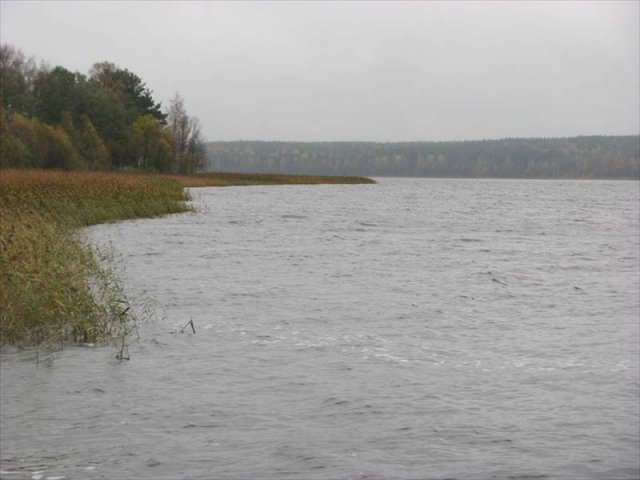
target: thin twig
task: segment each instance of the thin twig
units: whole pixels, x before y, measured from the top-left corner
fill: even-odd
[[[183,334],[185,329],[190,325],[193,333],[194,334],[196,333],[193,321],[191,317],[190,315],[190,320],[179,332]]]

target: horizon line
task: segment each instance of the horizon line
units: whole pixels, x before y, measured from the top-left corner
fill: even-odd
[[[495,138],[484,138],[453,140],[293,140],[271,139],[254,139],[214,140],[205,139],[205,143],[210,143],[214,142],[219,143],[261,142],[266,143],[375,143],[379,144],[390,143],[453,143],[476,142],[494,141],[515,140],[555,140],[585,138],[602,137],[640,137],[640,132],[636,133],[624,134],[587,134],[556,136],[511,136]]]

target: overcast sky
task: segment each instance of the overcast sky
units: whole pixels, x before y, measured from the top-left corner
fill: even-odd
[[[85,74],[95,62],[108,60],[139,75],[165,106],[177,90],[185,99],[189,113],[200,118],[207,140],[255,139],[304,141],[339,140],[409,141],[640,133],[639,2],[354,2],[114,2],[33,2],[0,0],[0,40],[21,49],[26,55]]]

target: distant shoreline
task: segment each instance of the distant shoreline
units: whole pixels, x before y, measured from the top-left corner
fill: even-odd
[[[512,180],[517,181],[521,180],[544,181],[640,181],[640,177],[636,178],[626,177],[596,177],[598,178],[588,177],[503,177],[487,176],[483,177],[477,176],[473,177],[469,176],[423,176],[383,175],[377,175],[372,178],[387,178],[410,179],[420,180],[437,179],[468,180]]]
[[[373,179],[361,176],[346,176],[336,175],[332,176],[320,175],[281,174],[265,173],[254,173],[220,172],[209,171],[190,175],[178,175],[162,174],[162,176],[175,180],[184,187],[210,187],[266,185],[309,185],[332,184],[372,184],[376,183]]]
[[[370,177],[482,178],[553,179],[640,179],[640,135],[623,136],[588,136],[557,138],[514,138],[499,140],[444,142],[269,142],[262,141],[210,142],[206,144],[209,171],[256,173],[319,175],[362,175]]]

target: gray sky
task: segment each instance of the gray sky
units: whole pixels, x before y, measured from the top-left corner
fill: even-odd
[[[261,139],[266,140],[366,140],[385,141],[440,140],[640,133],[640,2],[347,2],[120,2],[32,2],[0,0],[0,40],[18,47],[27,55],[86,74],[94,62],[108,60],[139,75],[163,105],[179,90],[190,114],[199,117],[207,140]]]

